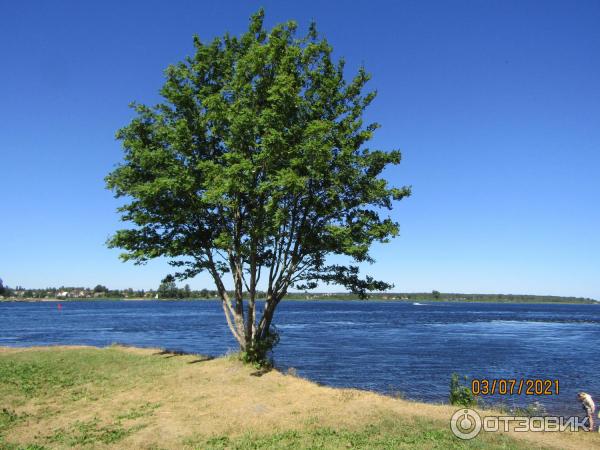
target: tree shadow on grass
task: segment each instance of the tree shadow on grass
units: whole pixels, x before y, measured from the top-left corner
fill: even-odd
[[[176,350],[164,349],[160,351],[152,354],[155,355],[164,356],[165,359],[174,357],[179,356],[196,356],[199,358],[188,362],[188,364],[192,364],[209,361],[215,359],[215,357],[211,356],[197,355],[193,353],[182,351]]]
[[[193,355],[193,353],[192,353],[176,350],[167,349],[163,349],[160,351],[152,354],[155,355],[168,355],[167,358],[178,356]]]
[[[271,367],[264,367],[250,374],[251,376],[260,377],[274,369]]]
[[[215,357],[209,356],[203,356],[198,359],[194,360],[188,362],[188,364],[192,364],[209,361],[215,359]]]

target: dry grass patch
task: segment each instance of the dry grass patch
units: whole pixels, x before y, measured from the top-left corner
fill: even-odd
[[[498,434],[480,437],[470,442],[462,442],[451,435],[448,424],[455,407],[410,402],[359,390],[328,388],[275,370],[256,376],[256,370],[231,357],[213,359],[158,350],[112,346],[104,349],[83,347],[69,348],[0,349],[0,448],[35,445],[51,448],[305,448],[587,448],[600,447],[599,436],[576,434]]]

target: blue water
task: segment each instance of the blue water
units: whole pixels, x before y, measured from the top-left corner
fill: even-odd
[[[583,389],[600,401],[600,305],[552,305],[468,303],[413,303],[338,301],[284,302],[280,304],[274,321],[281,333],[281,341],[274,354],[276,365],[283,370],[293,366],[299,375],[327,385],[353,387],[388,393],[402,392],[407,398],[436,402],[447,402],[449,380],[453,372],[476,378],[529,378],[560,379],[560,395],[546,397],[506,396],[501,399],[507,405],[525,405],[534,401],[540,401],[551,414],[580,415],[582,411],[575,398],[577,392]],[[0,303],[0,345],[17,346],[67,344],[108,345],[115,342],[138,346],[158,347],[217,356],[237,348],[225,323],[220,305],[217,301],[175,302],[145,301],[64,302],[60,311],[56,302],[26,303]]]

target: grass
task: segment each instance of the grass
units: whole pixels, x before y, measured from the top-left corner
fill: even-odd
[[[460,442],[434,422],[422,419],[411,421],[387,419],[375,424],[371,424],[355,430],[345,429],[337,429],[330,427],[321,427],[298,431],[292,430],[263,435],[250,433],[237,437],[220,436],[196,440],[190,439],[186,444],[191,448],[214,449],[254,449],[258,448],[297,449],[301,448],[320,449],[345,449],[350,448],[363,449],[367,448],[386,449],[410,449],[421,448],[444,449],[469,449],[488,448],[519,449],[523,447],[511,442],[510,438],[506,436],[500,436],[496,439],[483,442],[478,441],[466,442]]]
[[[52,443],[60,443],[69,446],[83,445],[99,443],[110,444],[118,442],[130,434],[142,428],[144,425],[139,425],[125,429],[120,421],[106,425],[101,425],[98,418],[95,418],[87,421],[77,421],[68,427],[57,429],[52,435],[48,437],[48,441]]]
[[[0,348],[0,449],[84,448],[201,449],[333,449],[362,448],[371,449],[521,449],[544,448],[600,448],[598,433],[483,433],[472,441],[460,441],[449,430],[449,419],[456,407],[417,403],[358,390],[328,388],[299,378],[292,372],[286,375],[275,371],[257,373],[256,369],[241,363],[233,356],[213,359],[164,351],[111,346],[103,349],[84,347],[55,347],[18,349]]]

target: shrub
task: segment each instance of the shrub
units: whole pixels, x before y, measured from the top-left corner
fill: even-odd
[[[451,377],[450,384],[450,389],[449,398],[450,404],[455,405],[467,407],[474,406],[477,404],[477,400],[471,389],[466,384],[462,384],[459,376],[457,373],[453,373]],[[464,378],[465,382],[467,381],[466,375]]]
[[[274,363],[272,357],[272,349],[279,343],[280,337],[275,327],[271,327],[267,335],[263,338],[259,340],[253,341],[252,345],[243,352],[241,352],[241,358],[243,362],[253,364],[257,369],[273,367]]]

